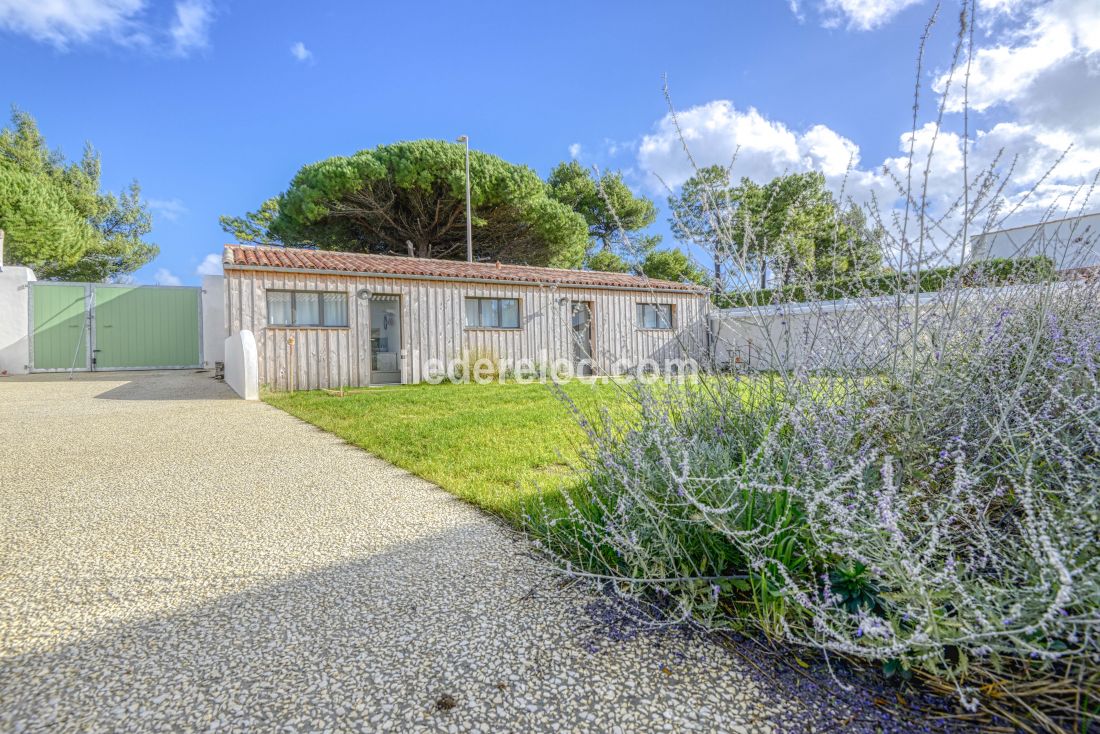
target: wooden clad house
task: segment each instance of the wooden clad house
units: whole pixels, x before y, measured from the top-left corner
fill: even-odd
[[[433,381],[453,372],[456,365],[485,360],[517,374],[569,365],[579,375],[623,373],[639,368],[665,369],[676,360],[701,359],[706,345],[707,291],[694,286],[625,274],[272,247],[229,245],[223,255],[227,333],[252,330],[257,342],[260,382],[280,390],[293,383],[298,389]]]

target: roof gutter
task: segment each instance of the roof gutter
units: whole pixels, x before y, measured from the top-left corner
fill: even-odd
[[[232,264],[223,263],[223,271],[283,272],[370,278],[386,278],[408,280],[424,280],[440,282],[460,282],[496,285],[520,285],[547,288],[571,288],[608,290],[638,292],[659,292],[701,297],[709,297],[709,291],[652,287],[631,287],[625,286],[591,285],[521,280],[512,280],[450,276],[434,276],[320,269]]]

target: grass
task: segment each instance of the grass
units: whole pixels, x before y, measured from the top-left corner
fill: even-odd
[[[576,480],[569,466],[588,442],[574,414],[551,386],[540,384],[494,383],[486,385],[445,383],[438,385],[412,385],[360,390],[340,397],[321,391],[289,393],[266,392],[263,400],[421,477],[486,510],[514,522],[520,519],[525,504],[544,489],[561,487]],[[629,402],[627,396],[616,385],[570,382],[562,388],[584,415],[597,416],[602,408],[617,410]]]

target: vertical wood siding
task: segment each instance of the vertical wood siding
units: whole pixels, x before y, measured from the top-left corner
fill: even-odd
[[[598,374],[632,369],[648,358],[662,365],[669,360],[691,357],[703,361],[706,349],[706,321],[710,300],[704,295],[502,283],[497,284],[269,271],[226,270],[226,319],[230,335],[248,328],[257,338],[260,382],[275,389],[287,390],[292,380],[298,389],[336,388],[342,385],[362,386],[370,383],[369,301],[355,297],[360,290],[401,296],[402,382],[415,383],[431,378],[429,363],[443,364],[474,355],[516,362],[524,359],[539,368],[561,360],[573,363],[569,301],[589,301],[593,316],[593,353]],[[270,290],[296,290],[346,293],[348,298],[348,327],[325,328],[268,326],[266,292]],[[517,298],[520,302],[520,329],[465,329],[464,300],[467,296]],[[673,304],[674,330],[647,330],[636,327],[637,303]]]

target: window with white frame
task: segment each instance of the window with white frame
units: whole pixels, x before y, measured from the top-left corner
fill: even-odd
[[[494,298],[466,297],[465,302],[466,328],[493,328],[516,329],[520,327],[519,319],[520,315],[519,299],[511,298]]]
[[[638,303],[637,308],[637,319],[639,328],[648,329],[673,329],[673,306],[668,304]]]
[[[268,324],[272,326],[325,327],[348,327],[348,298],[346,293],[335,293],[279,290],[267,290]]]

